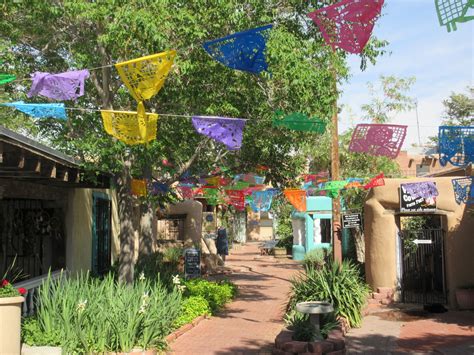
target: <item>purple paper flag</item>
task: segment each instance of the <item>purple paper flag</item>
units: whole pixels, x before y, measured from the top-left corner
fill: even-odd
[[[219,117],[199,116],[192,116],[192,122],[194,127],[198,133],[209,137],[226,145],[229,150],[236,150],[240,149],[242,142],[243,131],[246,121],[243,119],[239,119]]]
[[[38,95],[61,101],[70,100],[75,100],[84,94],[84,82],[89,76],[89,72],[86,68],[85,70],[72,71],[58,74],[53,74],[42,72],[35,72],[32,77],[33,82],[27,97]]]

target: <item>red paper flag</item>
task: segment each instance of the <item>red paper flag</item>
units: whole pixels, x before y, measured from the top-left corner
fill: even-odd
[[[363,188],[367,190],[374,187],[383,186],[385,185],[384,178],[384,173],[381,173],[369,181]]]

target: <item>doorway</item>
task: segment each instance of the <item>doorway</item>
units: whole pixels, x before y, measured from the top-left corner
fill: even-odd
[[[102,276],[110,270],[111,264],[111,201],[107,195],[100,193],[94,193],[93,198],[93,225],[92,248],[92,273],[95,275]]]
[[[400,217],[400,230],[399,235],[400,239],[401,269],[401,287],[402,301],[405,303],[432,304],[436,303],[447,304],[447,293],[445,279],[444,244],[444,231],[441,224],[441,215],[412,215]]]

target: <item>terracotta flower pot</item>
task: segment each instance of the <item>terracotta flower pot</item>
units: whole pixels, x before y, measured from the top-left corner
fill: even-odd
[[[15,297],[4,297],[0,298],[0,354],[20,354],[21,344],[21,306],[24,301],[24,297],[20,296]]]
[[[467,289],[456,289],[456,299],[459,309],[469,310],[470,309],[474,309],[474,288],[471,288]]]

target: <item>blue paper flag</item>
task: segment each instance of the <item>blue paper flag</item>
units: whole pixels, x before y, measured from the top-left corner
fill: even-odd
[[[452,180],[453,188],[455,196],[456,203],[459,204],[464,203],[470,205],[474,204],[474,177],[465,177]]]
[[[24,103],[22,100],[17,102],[8,103],[4,103],[1,105],[13,107],[18,110],[31,116],[37,118],[42,118],[51,117],[61,119],[67,119],[67,117],[65,109],[65,105],[62,103],[43,104],[29,103]]]
[[[440,165],[445,166],[448,162],[455,166],[463,167],[474,161],[474,126],[440,126],[439,129],[438,150],[440,157]]]
[[[264,212],[269,211],[272,201],[274,193],[274,191],[272,190],[266,190],[264,191],[254,191],[252,194],[252,198],[250,201],[250,206],[254,212],[258,212],[260,211]]]
[[[216,60],[230,68],[257,74],[263,71],[267,70],[268,66],[266,62],[265,55],[266,41],[273,25],[269,25],[260,27],[241,32],[235,33],[225,37],[210,41],[205,42],[203,45],[204,49]]]

